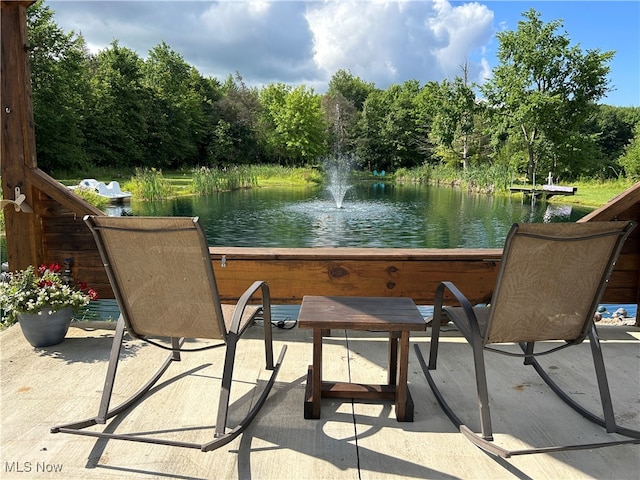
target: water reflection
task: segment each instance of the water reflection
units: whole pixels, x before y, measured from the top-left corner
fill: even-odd
[[[133,215],[133,210],[129,202],[121,204],[111,204],[104,208],[103,210],[107,215],[112,216],[129,216]]]
[[[574,221],[589,213],[590,209],[537,201],[523,200],[521,196],[499,197],[472,194],[458,189],[431,186],[360,183],[355,185],[348,191],[342,208],[336,208],[333,198],[324,189],[284,188],[253,189],[222,193],[204,197],[187,197],[152,203],[132,202],[131,211],[134,215],[199,216],[211,245],[223,246],[312,247],[494,248],[502,246],[510,226],[515,222],[559,222]]]

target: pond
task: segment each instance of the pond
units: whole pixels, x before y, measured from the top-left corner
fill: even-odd
[[[187,197],[152,203],[132,202],[131,206],[113,207],[109,214],[120,215],[122,210],[134,215],[199,216],[211,246],[282,247],[475,248],[494,248],[502,246],[511,225],[516,222],[574,222],[592,210],[564,204],[553,204],[516,195],[511,196],[494,196],[474,194],[455,188],[415,185],[363,182],[353,185],[347,192],[342,208],[338,208],[330,193],[323,188],[258,188],[221,193],[216,195]]]
[[[518,195],[494,196],[470,193],[456,188],[409,184],[405,185],[379,182],[356,183],[348,189],[341,208],[337,208],[336,202],[326,188],[258,188],[220,193],[215,195],[187,197],[152,203],[133,201],[130,206],[115,207],[108,213],[118,215],[124,210],[127,214],[157,216],[199,216],[211,246],[280,247],[366,247],[389,248],[501,248],[512,223],[553,222],[575,222],[594,209],[544,201]],[[630,316],[635,316],[637,305],[608,305],[604,316],[608,317],[620,307],[625,308]],[[274,314],[295,317],[295,312],[284,307],[283,312],[274,310]]]
[[[108,207],[107,214],[115,215],[126,214],[156,216],[199,216],[211,246],[286,247],[473,248],[502,248],[509,227],[516,222],[574,222],[593,210],[561,203],[553,204],[516,195],[510,196],[493,196],[474,194],[455,188],[418,185],[401,185],[378,182],[362,182],[348,188],[342,208],[337,208],[335,201],[327,190],[322,188],[258,188],[221,193],[215,195],[186,197],[151,203],[134,201],[130,204]],[[0,240],[0,259],[6,262],[6,242],[4,236]],[[624,305],[631,316],[635,315],[635,305]],[[611,313],[621,306],[615,305],[608,308]]]

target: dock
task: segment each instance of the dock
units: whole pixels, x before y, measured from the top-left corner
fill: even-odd
[[[548,185],[542,185],[541,188],[524,186],[522,187],[510,187],[510,193],[520,193],[531,196],[535,198],[551,198],[552,196],[559,195],[569,196],[575,195],[577,191],[577,187],[570,186]]]

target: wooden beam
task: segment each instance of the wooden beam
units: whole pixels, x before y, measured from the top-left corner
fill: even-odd
[[[13,270],[23,269],[30,265],[38,265],[44,262],[56,260],[48,250],[58,251],[45,240],[46,225],[51,222],[51,198],[81,220],[84,214],[103,215],[101,211],[78,196],[37,168],[36,148],[27,34],[27,9],[33,1],[14,1],[2,0],[1,5],[1,28],[0,32],[2,48],[0,60],[0,102],[1,136],[0,171],[3,198],[13,199],[15,186],[27,196],[26,202],[33,208],[33,213],[16,212],[10,205],[4,208],[9,268]],[[56,207],[55,212],[61,211]]]
[[[15,187],[20,187],[21,192],[27,196],[27,203],[33,202],[36,193],[26,180],[25,170],[37,167],[30,70],[29,66],[26,15],[26,10],[33,1],[11,1],[3,0],[1,4],[0,17],[0,41],[1,45],[0,64],[0,175],[2,179],[2,198],[13,199]],[[31,264],[38,264],[42,259],[42,245],[36,213],[17,212],[10,206],[4,208],[7,242],[8,263],[11,269],[22,269]]]
[[[25,176],[29,184],[33,185],[37,189],[45,193],[62,206],[68,209],[81,217],[88,214],[99,215],[104,215],[104,213],[96,207],[82,198],[72,192],[67,188],[44,172],[38,169],[32,169],[25,172]]]

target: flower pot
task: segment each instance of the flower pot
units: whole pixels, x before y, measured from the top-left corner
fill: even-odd
[[[18,320],[24,336],[33,347],[45,347],[59,344],[63,341],[68,330],[73,314],[73,309],[68,307],[51,313],[50,309],[45,307],[38,314],[24,313],[18,313]]]

